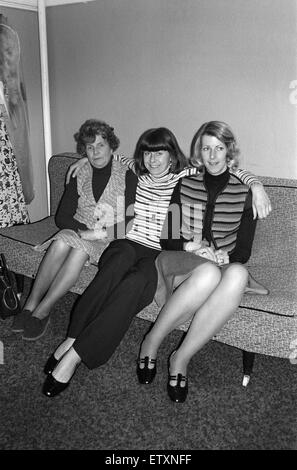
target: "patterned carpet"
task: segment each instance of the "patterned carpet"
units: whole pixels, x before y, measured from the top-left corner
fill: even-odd
[[[4,363],[0,365],[0,376],[1,398],[0,449],[42,449],[167,450],[238,450],[269,449],[280,450],[296,449],[297,435],[297,367],[287,360],[265,356],[257,356],[251,381],[247,388],[241,387],[241,351],[211,340],[192,360],[189,372],[189,395],[185,404],[173,404],[166,395],[167,357],[181,338],[182,332],[174,331],[164,342],[160,351],[157,376],[153,384],[146,386],[139,385],[135,373],[135,364],[140,341],[150,325],[147,321],[136,318],[126,336],[109,362],[101,368],[90,371],[83,365],[79,367],[69,388],[61,395],[50,400],[40,393],[45,376],[42,371],[45,361],[64,336],[68,323],[71,307],[76,298],[75,294],[68,294],[55,307],[46,335],[37,342],[26,342],[21,339],[21,335],[10,332],[11,319],[0,322],[0,335],[4,348]]]

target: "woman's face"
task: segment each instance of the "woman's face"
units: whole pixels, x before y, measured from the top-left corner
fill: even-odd
[[[206,169],[210,174],[215,175],[219,175],[223,173],[227,168],[227,148],[225,144],[213,136],[207,135],[203,135],[201,142],[201,149],[200,154],[204,165]]]
[[[169,168],[170,162],[170,155],[168,151],[166,150],[162,150],[153,152],[148,151],[144,151],[143,154],[144,165],[148,171],[148,172],[154,176],[158,176],[164,172]]]
[[[107,142],[101,135],[97,135],[95,141],[92,143],[85,143],[86,153],[90,164],[96,168],[102,168],[106,166],[110,162],[112,154],[112,150]]]

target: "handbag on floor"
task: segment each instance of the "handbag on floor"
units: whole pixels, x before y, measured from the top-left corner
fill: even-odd
[[[20,312],[20,305],[15,286],[13,274],[8,270],[4,254],[0,254],[0,316],[3,320]]]

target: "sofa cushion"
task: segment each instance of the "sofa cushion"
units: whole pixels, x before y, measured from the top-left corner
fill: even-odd
[[[0,245],[1,249],[5,254],[8,266],[11,270],[34,278],[36,275],[39,265],[45,253],[34,250],[34,246],[47,240],[60,230],[55,224],[53,215],[40,221],[24,225],[18,225],[0,229]],[[76,284],[71,290],[76,293],[81,294],[90,283],[97,271],[97,265],[85,266]],[[104,246],[101,250],[104,251]]]
[[[272,206],[272,213],[264,220],[258,220],[256,232],[252,250],[252,254],[247,264],[247,268],[256,279],[269,289],[270,293],[266,296],[254,295],[244,295],[240,305],[247,308],[247,312],[252,310],[265,312],[283,316],[296,316],[297,296],[296,288],[297,282],[297,273],[296,269],[297,261],[297,181],[279,178],[263,177],[261,179],[270,198]]]
[[[55,225],[54,216],[50,216],[36,222],[23,225],[17,225],[10,227],[0,229],[0,235],[6,238],[11,240],[11,244],[14,241],[21,241],[25,244],[33,246],[43,242],[49,238],[53,235],[60,229]]]
[[[55,224],[53,215],[37,222],[24,225],[18,225],[1,229],[0,230],[0,243],[1,249],[5,254],[8,266],[11,270],[28,276],[29,277],[35,277],[36,272],[43,257],[43,253],[39,253],[32,248],[36,245],[49,238],[58,231],[58,229]]]
[[[297,290],[293,287],[297,285],[297,276],[295,266],[289,265],[282,268],[267,265],[263,267],[254,267],[248,268],[251,273],[255,278],[259,282],[269,289],[269,295],[261,295],[245,294],[242,299],[240,306],[246,308],[248,314],[248,310],[264,311],[272,314],[286,316],[296,316],[297,294]]]
[[[272,266],[279,269],[280,271],[288,265],[296,266],[297,260],[297,181],[278,178],[274,178],[262,177],[261,179],[270,198],[273,210],[269,216],[263,220],[258,220],[251,258],[248,263],[249,266],[257,267]]]

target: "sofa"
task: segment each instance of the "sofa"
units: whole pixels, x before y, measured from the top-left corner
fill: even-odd
[[[256,353],[264,354],[293,360],[296,356],[297,332],[297,229],[297,181],[288,179],[260,177],[271,200],[273,210],[267,219],[258,221],[252,254],[247,266],[251,274],[260,282],[269,289],[269,295],[257,295],[245,294],[236,313],[212,339],[243,350],[243,364],[244,374],[243,385],[247,385]],[[55,226],[54,216],[64,189],[65,175],[69,166],[80,157],[75,153],[63,153],[52,157],[49,162],[50,198],[50,216],[33,223],[0,229],[0,251],[5,254],[9,268],[16,273],[34,278],[43,255],[32,248],[50,237],[59,229]],[[98,271],[96,264],[84,268],[79,279],[71,291],[78,294],[82,293]],[[153,322],[158,314],[158,307],[154,301],[139,313],[138,317]],[[186,331],[189,324],[184,324],[179,329]]]

